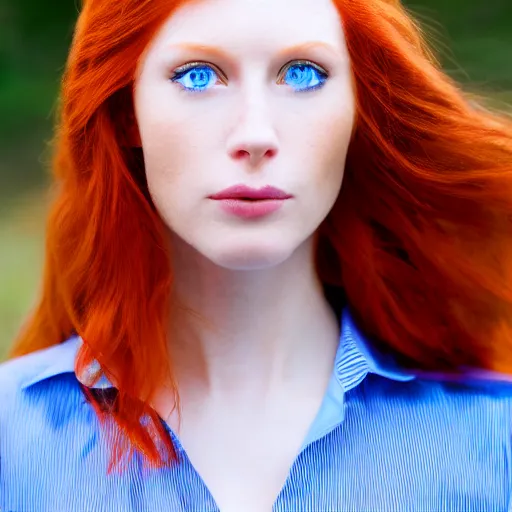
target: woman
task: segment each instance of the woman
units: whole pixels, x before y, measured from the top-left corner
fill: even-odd
[[[175,511],[512,511],[511,389],[506,377],[510,369],[512,148],[511,121],[474,106],[439,69],[425,47],[418,29],[395,0],[203,1],[87,0],[80,15],[63,82],[54,164],[58,195],[48,221],[46,266],[41,300],[12,348],[12,359],[1,367],[0,466],[0,509],[12,511],[135,511],[164,509]]]

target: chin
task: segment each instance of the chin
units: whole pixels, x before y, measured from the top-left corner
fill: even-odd
[[[274,246],[272,247],[253,244],[249,245],[234,247],[219,247],[218,250],[211,250],[204,254],[211,261],[215,264],[226,269],[237,270],[260,270],[276,266],[287,260],[293,252],[292,248],[280,246]]]

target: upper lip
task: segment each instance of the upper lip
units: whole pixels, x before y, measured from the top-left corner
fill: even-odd
[[[267,199],[287,199],[293,197],[293,196],[275,187],[268,185],[258,189],[249,187],[242,184],[238,184],[223,190],[208,197],[215,200],[230,199],[258,199],[262,200]]]

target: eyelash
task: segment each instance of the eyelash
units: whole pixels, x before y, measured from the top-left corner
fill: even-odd
[[[321,79],[317,85],[307,88],[293,90],[298,93],[309,92],[321,88],[325,83],[329,76],[328,72],[317,64],[308,60],[295,60],[287,63],[280,69],[278,76],[280,77],[278,83],[286,77],[286,72],[294,66],[308,66],[314,69]],[[196,68],[209,68],[225,83],[227,82],[227,78],[224,73],[220,71],[218,67],[207,62],[201,61],[197,61],[193,62],[187,63],[175,69],[170,79],[172,82],[176,82],[186,75],[190,71]],[[180,87],[184,92],[199,93],[205,92],[208,89],[193,89],[182,86]]]

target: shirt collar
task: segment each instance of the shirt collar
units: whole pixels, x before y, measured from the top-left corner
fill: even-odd
[[[342,311],[340,341],[335,359],[332,377],[332,384],[341,386],[345,392],[357,386],[370,373],[376,374],[386,378],[398,381],[407,381],[416,378],[413,374],[404,370],[397,365],[391,354],[380,352],[365,339],[353,320],[347,308]],[[78,381],[85,386],[94,389],[104,389],[113,387],[107,378],[101,372],[101,368],[96,359],[80,376],[75,374],[75,357],[83,342],[79,336],[73,336],[66,341],[43,351],[41,354],[44,359],[38,367],[40,369],[36,374],[23,383],[23,389],[57,375],[74,372]]]
[[[99,364],[95,359],[83,374],[77,375],[75,371],[75,362],[78,351],[83,344],[83,340],[78,336],[72,336],[67,340],[57,345],[51,347],[40,352],[41,358],[43,359],[42,364],[38,365],[39,371],[22,383],[22,389],[25,389],[33,385],[55,376],[69,373],[74,374],[79,382],[85,386],[95,389],[104,389],[113,387],[106,377],[101,373],[101,368]],[[97,383],[94,383],[94,378],[100,373]]]
[[[398,366],[391,355],[379,352],[365,339],[355,323],[347,307],[341,313],[341,331],[340,340],[334,362],[334,367],[323,401],[303,443],[302,449],[329,433],[343,422],[345,414],[345,394],[357,386],[371,373],[397,381],[408,381],[414,379],[414,376]]]
[[[335,372],[346,392],[356,386],[365,378],[369,372],[395,381],[409,381],[415,378],[414,374],[399,366],[391,352],[383,352],[365,338],[355,323],[347,307],[342,311],[342,317],[340,343],[335,362]]]

